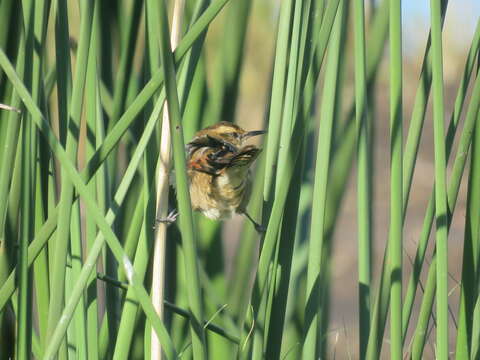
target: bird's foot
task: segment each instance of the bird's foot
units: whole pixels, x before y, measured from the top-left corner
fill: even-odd
[[[266,227],[261,224],[257,223],[247,212],[242,213],[252,222],[252,224],[257,232],[260,234],[264,234],[266,231],[267,230]]]
[[[163,223],[169,225],[175,222],[178,217],[178,213],[175,209],[171,211],[170,212],[165,218],[157,218],[156,221],[157,225],[159,223]]]
[[[262,234],[266,233],[267,230],[265,226],[261,224],[255,223],[254,225],[255,229],[258,233]]]

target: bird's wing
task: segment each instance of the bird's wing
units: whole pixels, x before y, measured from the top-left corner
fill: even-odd
[[[247,166],[251,165],[260,153],[261,151],[262,150],[252,145],[248,145],[241,149],[231,158],[229,162],[229,166],[233,167],[240,166]]]

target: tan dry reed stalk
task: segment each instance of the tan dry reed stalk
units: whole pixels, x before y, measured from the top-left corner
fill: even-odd
[[[18,113],[21,113],[21,110],[11,106],[5,104],[1,104],[0,102],[0,109],[2,109],[10,111],[14,111]]]
[[[168,203],[169,177],[171,165],[171,152],[170,121],[166,100],[163,107],[163,117],[161,135],[161,140],[159,158],[157,164],[157,182],[156,219],[165,219],[168,215]],[[159,222],[156,227],[153,268],[152,281],[152,301],[155,308],[162,321],[164,317],[163,305],[164,301],[165,273],[166,243],[167,223]],[[172,24],[171,41],[172,52],[178,45],[180,39],[182,22],[184,7],[184,0],[175,0]],[[151,331],[151,359],[162,360],[162,353],[160,343],[155,331]]]

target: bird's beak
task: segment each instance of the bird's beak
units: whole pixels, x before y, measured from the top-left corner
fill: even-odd
[[[264,130],[259,130],[257,131],[250,131],[246,133],[241,137],[244,139],[246,139],[251,137],[260,135],[265,134],[268,132]]]

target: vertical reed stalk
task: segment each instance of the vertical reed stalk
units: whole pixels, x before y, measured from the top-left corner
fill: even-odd
[[[186,166],[183,131],[181,121],[181,116],[176,83],[174,63],[170,45],[170,39],[165,4],[161,3],[160,8],[160,50],[164,74],[166,94],[170,124],[176,180],[177,195],[179,211],[179,221],[182,237],[182,242],[185,255],[185,265],[186,273],[190,278],[190,285],[188,289],[188,295],[189,303],[192,314],[190,321],[193,353],[195,360],[206,359],[207,353],[203,323],[203,308],[197,262],[196,237],[193,230],[194,225],[186,171]]]
[[[475,81],[470,104],[469,104],[464,125],[460,139],[455,159],[448,189],[448,203],[450,211],[453,212],[458,198],[461,180],[468,154],[468,152],[480,104],[480,77],[477,77]],[[429,284],[428,281],[435,281],[437,277],[437,268],[433,264],[433,259],[429,269],[429,274],[426,286],[426,289],[431,289],[431,292],[425,292],[422,301],[422,308],[419,323],[427,321],[427,315],[422,312],[424,311],[430,314],[432,308],[436,286]],[[424,254],[419,256],[423,258],[427,243],[431,226],[434,219],[434,204],[431,200],[424,219],[419,249],[417,255],[418,258],[420,253]],[[422,326],[417,325],[417,330],[414,335],[414,348],[417,353],[416,358],[421,358],[426,336],[426,332]],[[452,217],[447,218],[447,230],[448,232]],[[436,264],[436,254],[434,254]],[[435,274],[430,275],[433,271]]]
[[[464,243],[462,265],[462,275],[459,311],[456,350],[456,359],[471,358],[472,338],[472,333],[475,303],[478,296],[478,264],[479,246],[478,248],[479,234],[477,220],[480,216],[480,200],[479,196],[480,174],[479,170],[480,152],[480,127],[477,117],[477,122],[474,129],[474,135],[472,141],[471,150],[470,171],[468,184],[467,205],[467,210],[465,222],[465,228]]]
[[[371,187],[371,165],[369,161],[369,132],[367,100],[366,67],[365,22],[364,1],[356,1],[354,5],[355,51],[355,96],[357,136],[357,192],[358,234],[359,304],[359,315],[360,357],[365,356],[370,329],[370,292],[371,270]]]
[[[168,205],[169,181],[171,157],[170,120],[168,109],[166,102],[163,107],[163,116],[161,133],[160,152],[157,164],[157,180],[156,219],[166,219],[168,214]],[[162,321],[164,318],[163,303],[165,299],[165,280],[166,242],[167,228],[168,224],[165,222],[159,222],[156,227],[154,252],[153,259],[152,282],[151,292],[153,304]],[[174,6],[171,37],[171,45],[173,52],[180,41],[184,6],[184,0],[176,0]],[[159,340],[154,332],[152,332],[151,345],[151,359],[162,359],[162,353]]]
[[[444,133],[444,101],[443,68],[443,57],[441,27],[441,0],[431,0],[432,55],[433,93],[434,134],[435,146],[435,202],[437,265],[437,349],[437,357],[441,360],[448,359],[448,340],[448,259],[447,236],[447,216],[446,175],[446,169]]]
[[[88,66],[87,70],[86,99],[87,106],[86,110],[87,124],[87,130],[96,138],[86,142],[86,154],[89,158],[94,154],[96,146],[103,134],[101,130],[103,119],[100,106],[100,97],[98,93],[97,64],[97,45],[96,40],[99,28],[98,23],[98,11],[95,13],[91,46],[89,53]],[[97,360],[99,351],[98,346],[98,318],[97,283],[95,274],[92,273],[86,293],[86,318],[88,330],[87,335],[87,358],[93,360]],[[92,218],[88,217],[85,224],[86,250],[89,253],[96,235],[96,227]],[[87,185],[92,195],[97,197],[97,199],[101,196],[101,192],[97,193],[97,178],[95,178]]]
[[[323,342],[317,343],[324,336],[319,332],[322,328],[320,323],[323,317],[321,303],[322,294],[321,273],[323,253],[326,235],[325,228],[327,196],[333,127],[336,116],[337,87],[339,82],[340,72],[340,54],[342,33],[345,23],[345,9],[346,5],[344,1],[340,1],[332,31],[327,60],[325,80],[321,106],[322,110],[320,121],[315,170],[315,176],[312,206],[312,218],[310,230],[307,276],[309,291],[307,295],[312,303],[317,305],[317,309],[311,309],[319,314],[311,320],[318,323],[314,326],[318,327],[316,337],[317,347]]]
[[[64,304],[65,280],[65,269],[67,257],[69,239],[70,221],[74,188],[64,170],[62,168],[62,185],[60,199],[60,213],[58,221],[57,237],[55,243],[55,253],[53,269],[52,284],[47,331],[47,344],[52,341],[53,332],[59,321]],[[81,27],[81,33],[79,42],[78,59],[73,86],[71,100],[71,105],[68,112],[68,116],[59,120],[66,123],[68,129],[66,145],[68,157],[74,164],[76,161],[79,131],[85,82],[93,15],[94,3],[88,2],[82,6]],[[58,10],[61,15],[66,12],[66,4],[60,5],[60,0]],[[68,32],[67,24],[61,31]],[[69,95],[68,94],[59,94],[59,98]],[[68,48],[68,44],[62,44],[64,48]],[[66,349],[61,352],[65,354]]]
[[[425,255],[428,240],[433,219],[435,195],[434,190],[429,201],[422,229],[411,275],[408,284],[404,300],[403,313],[403,321],[402,319],[404,342],[412,311],[414,299],[420,276],[420,274]],[[453,140],[457,131],[465,100],[465,96],[472,72],[475,60],[480,44],[480,21],[477,28],[466,62],[461,83],[458,88],[454,109],[451,116],[446,138],[446,144],[447,162],[453,150]],[[426,55],[425,61],[430,64],[425,67],[421,78],[420,83],[423,83],[422,79],[425,75],[425,81],[431,83],[431,62],[430,55]],[[408,167],[413,169],[413,160],[410,166],[407,158],[407,154],[412,147],[409,147],[411,130],[408,137],[405,154],[405,169]],[[410,191],[410,187],[406,188],[406,182],[411,182],[413,175],[413,170],[410,179],[404,182],[405,195]],[[406,211],[407,200],[404,196],[404,216]],[[426,108],[426,102],[419,101],[424,103],[423,108],[423,114],[425,114]],[[417,118],[412,115],[411,127]],[[420,91],[415,98],[418,99],[422,97]],[[418,145],[420,134],[418,134],[417,143],[414,147]],[[413,109],[417,109],[417,100]],[[449,188],[449,193],[451,193],[451,184]],[[457,165],[458,154],[455,161]],[[465,123],[465,129],[467,129],[467,123]],[[464,135],[464,131],[462,131],[462,138]],[[449,201],[450,206],[453,204]]]
[[[402,189],[403,169],[402,165],[403,161],[402,147],[403,143],[402,86],[402,43],[401,0],[392,0],[390,7],[390,120],[390,158],[391,166],[390,177],[391,181],[390,210],[389,255],[390,270],[389,274],[391,281],[391,298],[390,319],[391,329],[390,333],[391,339],[391,358],[398,360],[402,359],[402,264],[403,242],[403,200]]]

